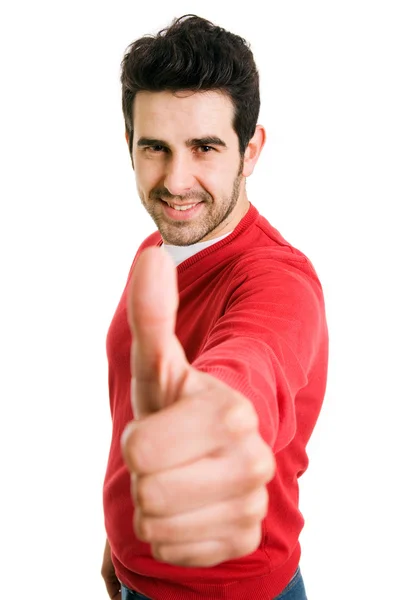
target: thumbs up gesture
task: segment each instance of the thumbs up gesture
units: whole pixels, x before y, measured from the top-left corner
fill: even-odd
[[[261,540],[261,522],[266,515],[268,500],[266,485],[274,475],[275,464],[272,452],[259,434],[257,414],[251,402],[241,394],[209,374],[198,371],[190,365],[175,333],[175,323],[178,306],[176,269],[169,256],[162,249],[150,248],[142,253],[135,267],[128,296],[128,316],[133,341],[131,354],[132,398],[135,420],[128,424],[122,437],[122,452],[131,476],[131,491],[134,504],[134,530],[139,539],[150,544],[153,557],[160,561],[183,566],[206,567],[249,554],[257,549]]]

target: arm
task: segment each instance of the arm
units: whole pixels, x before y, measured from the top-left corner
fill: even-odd
[[[269,260],[252,269],[252,277],[238,276],[224,315],[216,323],[200,355],[193,363],[193,367],[216,377],[241,393],[251,401],[256,409],[260,423],[260,430],[265,441],[277,452],[289,443],[296,431],[295,410],[295,398],[297,393],[306,386],[317,361],[323,361],[327,347],[327,334],[324,301],[320,284],[313,273],[307,274],[299,269],[276,261]],[[321,380],[321,394],[324,385]]]
[[[268,507],[267,485],[275,475],[275,461],[270,447],[288,443],[294,426],[294,395],[306,382],[315,354],[314,339],[318,347],[321,328],[314,331],[321,314],[321,306],[316,294],[310,292],[308,283],[297,284],[295,275],[284,283],[280,273],[277,294],[272,296],[273,278],[269,278],[267,294],[265,279],[247,289],[246,277],[240,286],[235,286],[224,314],[215,325],[200,356],[191,365],[187,361],[183,348],[174,332],[178,300],[175,267],[168,257],[157,249],[148,249],[143,253],[134,271],[128,298],[128,315],[133,341],[131,357],[132,391],[135,419],[127,425],[121,440],[124,459],[131,475],[131,491],[135,507],[133,524],[138,538],[149,543],[155,559],[177,565],[206,567],[249,554],[258,548],[262,537],[261,525]],[[282,322],[286,322],[287,331],[297,330],[293,336],[283,334]],[[288,288],[290,282],[296,287],[297,301]],[[269,310],[259,306],[269,302]],[[280,438],[282,420],[284,435]],[[312,318],[307,317],[309,306]]]
[[[111,599],[117,600],[121,600],[121,594],[120,583],[115,574],[114,566],[112,562],[111,555],[111,551],[109,543],[107,539],[106,540],[105,547],[103,557],[103,561],[101,570],[101,574],[104,580],[108,594]]]

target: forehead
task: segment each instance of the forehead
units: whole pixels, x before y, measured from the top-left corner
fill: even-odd
[[[233,128],[234,107],[231,100],[224,92],[214,91],[196,92],[187,91],[177,92],[166,91],[156,92],[141,91],[135,97],[133,113],[134,137],[156,133],[160,136],[160,132],[180,133],[184,136],[199,136],[204,134],[235,135]]]

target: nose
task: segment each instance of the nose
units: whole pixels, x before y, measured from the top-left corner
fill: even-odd
[[[195,180],[192,170],[191,161],[186,157],[181,155],[179,156],[175,155],[169,159],[164,180],[164,185],[173,196],[179,196],[183,195],[192,189]]]

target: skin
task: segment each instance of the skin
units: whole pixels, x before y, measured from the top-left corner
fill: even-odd
[[[135,419],[127,425],[121,440],[122,453],[131,477],[131,492],[135,510],[133,527],[138,538],[149,544],[155,560],[181,566],[206,567],[249,554],[258,548],[261,538],[261,523],[267,512],[268,500],[267,483],[274,477],[275,463],[272,451],[259,434],[258,417],[252,404],[247,398],[214,377],[196,370],[190,365],[174,332],[179,299],[176,269],[170,257],[159,248],[149,248],[142,253],[135,267],[128,294],[128,318],[133,340],[131,352],[132,400]],[[259,125],[244,154],[240,157],[237,137],[232,127],[233,108],[229,98],[218,92],[173,95],[169,92],[153,93],[141,92],[135,102],[132,162],[135,169],[138,192],[145,207],[155,220],[165,242],[173,244],[189,244],[214,238],[233,230],[249,208],[244,179],[252,173],[265,140],[265,130]],[[157,196],[183,202],[201,199],[205,202],[193,220],[181,221],[167,217]],[[107,542],[102,571],[110,597],[120,598]],[[209,152],[186,140],[219,138],[224,144]],[[160,148],[139,144],[145,138],[164,141]]]
[[[134,341],[131,354],[132,400],[136,419],[127,425],[122,438],[122,452],[131,476],[131,491],[135,507],[134,528],[138,538],[150,544],[154,558],[158,560],[181,566],[209,566],[251,553],[258,547],[261,537],[261,521],[266,515],[268,499],[266,484],[273,477],[275,466],[272,451],[259,434],[257,414],[251,402],[242,395],[214,377],[196,370],[187,362],[184,351],[174,332],[179,295],[177,285],[176,269],[171,259],[159,248],[149,248],[142,254],[137,264],[129,290],[128,317]],[[177,444],[177,431],[182,433]]]
[[[121,600],[120,584],[116,576],[114,567],[112,562],[111,555],[111,550],[107,539],[104,550],[101,574],[104,580],[108,595],[114,600]]]
[[[227,95],[218,91],[173,93],[165,92],[139,92],[135,98],[133,119],[134,133],[131,158],[135,170],[137,190],[142,203],[155,222],[165,243],[177,245],[188,245],[218,237],[233,230],[247,212],[249,204],[245,188],[245,177],[251,174],[265,140],[265,130],[259,125],[243,156],[240,156],[238,139],[232,125],[234,113],[233,104]],[[180,204],[201,203],[201,210],[190,220],[178,220],[169,218],[164,211],[165,203],[159,199]]]

